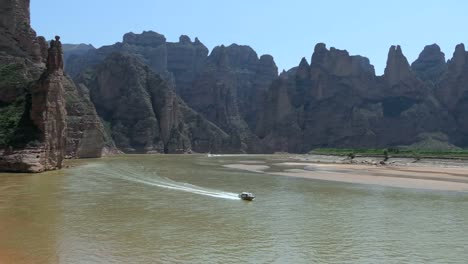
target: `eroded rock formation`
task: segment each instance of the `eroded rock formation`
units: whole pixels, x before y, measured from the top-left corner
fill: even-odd
[[[96,106],[97,111],[111,131],[111,135],[118,148],[128,153],[188,153],[193,150],[198,152],[219,151],[227,136],[218,128],[194,112],[177,96],[173,87],[140,61],[137,57],[120,53],[113,53],[93,71],[93,76],[84,83],[90,90],[91,98]]]
[[[30,28],[29,0],[0,0],[0,6],[0,167],[0,171],[29,172],[38,172],[60,168],[64,157],[100,157],[103,150],[107,147],[112,151],[112,143],[106,141],[102,124],[85,92],[78,91],[73,82],[66,77],[63,72],[63,51],[59,36],[49,46],[43,37],[36,37],[35,31]],[[70,110],[70,115],[66,115],[66,108]]]
[[[452,135],[455,127],[454,119],[433,95],[432,90],[423,83],[411,69],[408,62],[399,46],[392,46],[389,52],[387,65],[384,76],[375,76],[373,68],[368,59],[358,56],[351,56],[345,51],[332,48],[328,50],[323,44],[318,44],[315,49],[310,67],[304,58],[300,65],[286,73],[273,83],[265,99],[263,110],[258,119],[257,134],[265,145],[267,151],[305,152],[318,147],[383,147],[405,145],[415,142],[420,134],[426,132]]]
[[[66,158],[97,158],[107,154],[118,153],[113,141],[106,133],[103,125],[95,109],[94,104],[90,101],[88,88],[82,84],[76,86],[73,80],[65,76],[63,79],[63,85],[65,90],[65,94],[67,117]]]
[[[413,72],[417,75],[417,77],[424,81],[430,81],[434,84],[440,81],[443,76],[447,73],[448,67],[445,59],[445,55],[437,44],[433,44],[425,47],[421,53],[416,61],[412,63],[411,68]]]
[[[26,95],[25,107],[20,121],[15,129],[15,133],[12,139],[9,140],[8,147],[3,150],[3,155],[0,160],[0,169],[10,171],[39,172],[61,168],[65,153],[66,121],[66,115],[63,82],[63,55],[60,41],[58,36],[56,40],[51,42],[48,54],[46,69],[38,81],[31,86],[30,93]]]
[[[464,146],[468,146],[468,124],[465,119],[468,115],[468,54],[463,44],[457,45],[452,59],[447,64],[449,69],[440,82],[436,84],[436,96],[448,110],[456,121],[456,134],[452,139],[456,145]]]
[[[193,41],[187,36],[181,36],[178,43],[166,42],[164,35],[149,31],[141,34],[129,33],[125,34],[122,42],[95,50],[90,50],[86,55],[70,58],[70,62],[66,67],[72,76],[78,76],[88,69],[92,71],[114,53],[129,54],[137,58],[165,81],[166,85],[172,88],[187,104],[191,108],[200,113],[202,117],[207,119],[223,130],[224,134],[229,135],[229,143],[222,143],[225,152],[251,152],[260,151],[253,131],[260,101],[273,79],[277,77],[277,68],[272,57],[268,55],[259,58],[253,49],[247,46],[232,45],[228,47],[221,46],[214,49],[208,57],[208,50],[197,38]],[[220,146],[212,147],[220,151]]]
[[[44,166],[41,171],[56,169],[61,168],[65,153],[66,125],[66,114],[64,93],[63,80],[63,55],[60,37],[56,36],[55,40],[51,41],[46,65],[47,69],[36,85],[34,85],[31,91],[32,104],[31,107],[31,120],[39,131],[38,139],[40,147],[44,150],[39,158]]]
[[[446,63],[444,55],[436,44],[427,46],[411,66],[404,55],[401,47],[396,45],[389,49],[386,68],[384,76],[376,76],[374,68],[366,57],[352,56],[346,51],[333,48],[328,49],[322,42],[316,45],[309,65],[304,57],[298,66],[278,76],[277,68],[272,57],[268,55],[258,57],[254,50],[247,46],[233,45],[215,47],[209,56],[207,48],[196,38],[194,42],[187,36],[181,36],[178,43],[168,43],[163,35],[153,32],[144,32],[140,34],[127,33],[122,43],[104,47],[77,58],[70,65],[70,72],[84,72],[84,68],[100,64],[113,52],[132,54],[156,73],[192,108],[213,123],[229,136],[228,144],[223,144],[225,152],[270,152],[275,151],[306,152],[315,147],[382,147],[412,144],[425,133],[441,134],[453,144],[467,145],[466,135],[468,131],[462,118],[468,113],[466,94],[466,52],[462,44],[457,47],[453,59]]]
[[[214,48],[207,61],[202,71],[195,80],[189,92],[184,94],[183,99],[192,107],[231,136],[233,145],[229,152],[258,152],[256,138],[253,132],[260,99],[271,83],[277,76],[277,68],[271,56],[264,56],[259,59],[254,50],[247,46],[233,45],[227,47],[223,46]]]

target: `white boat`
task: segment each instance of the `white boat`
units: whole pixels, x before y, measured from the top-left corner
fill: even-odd
[[[238,195],[240,199],[248,201],[251,201],[255,199],[255,195],[254,195],[251,193],[245,192],[243,192]]]

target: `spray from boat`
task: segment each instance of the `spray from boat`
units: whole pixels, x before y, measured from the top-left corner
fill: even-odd
[[[158,176],[155,172],[150,172],[143,167],[137,168],[132,167],[132,169],[119,166],[101,166],[101,167],[92,167],[92,174],[98,174],[101,176],[113,178],[137,183],[161,188],[192,193],[212,197],[233,200],[239,200],[240,198],[238,194],[224,191],[207,188],[187,183],[179,182],[163,177]]]

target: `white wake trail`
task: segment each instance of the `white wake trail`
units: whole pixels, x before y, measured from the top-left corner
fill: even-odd
[[[211,189],[198,186],[187,183],[183,183],[172,180],[167,178],[163,178],[158,176],[153,172],[151,177],[144,176],[139,174],[132,171],[121,168],[101,168],[95,172],[105,176],[138,183],[143,184],[150,186],[154,186],[167,189],[187,192],[218,198],[234,200],[239,200],[238,194]],[[142,171],[145,171],[144,167],[142,167]]]

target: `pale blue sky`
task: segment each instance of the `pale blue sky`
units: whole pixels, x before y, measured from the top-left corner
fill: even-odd
[[[91,43],[97,47],[121,41],[123,34],[130,31],[138,33],[148,29],[164,34],[169,41],[177,41],[181,34],[189,35],[193,40],[196,36],[211,50],[214,46],[234,43],[252,46],[259,54],[272,54],[280,70],[287,69],[298,65],[303,56],[309,61],[316,43],[323,42],[328,46],[347,50],[354,55],[358,54],[368,57],[379,75],[383,72],[389,47],[395,44],[401,45],[404,53],[410,62],[414,61],[425,45],[435,43],[440,45],[447,59],[451,58],[456,44],[463,43],[468,44],[468,0],[397,0],[389,1],[367,0],[318,1],[314,0],[238,0],[234,1],[208,0],[191,1],[187,0],[89,0],[72,1],[56,0],[31,0],[32,26],[39,34],[50,38],[56,34],[61,35],[64,43]]]

